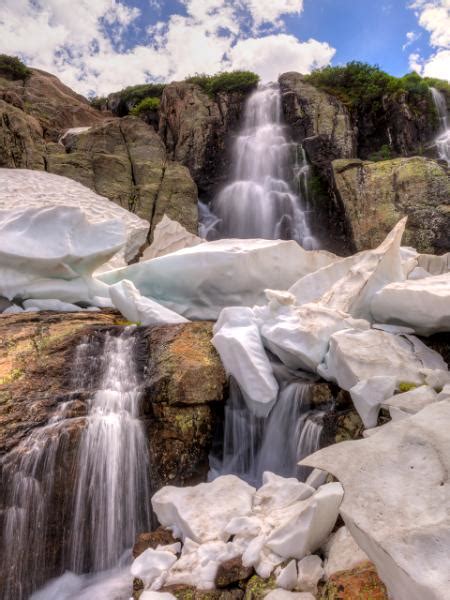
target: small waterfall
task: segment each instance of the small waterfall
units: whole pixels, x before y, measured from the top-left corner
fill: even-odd
[[[267,470],[286,477],[297,477],[304,480],[312,469],[298,467],[297,462],[319,449],[322,430],[322,422],[323,412],[311,409],[311,381],[292,378],[282,385],[277,402],[267,418],[258,418],[249,411],[237,383],[231,378],[229,398],[225,410],[225,415],[222,456],[210,456],[211,478],[225,474],[234,474],[257,486],[261,484],[263,472]]]
[[[286,127],[282,124],[281,96],[279,86],[266,86],[257,89],[248,99],[245,107],[243,128],[234,145],[232,181],[217,196],[212,203],[210,212],[203,211],[205,230],[209,237],[284,239],[294,239],[307,249],[316,248],[317,244],[308,226],[301,197],[296,195],[288,182],[292,179],[292,162],[298,145],[288,142]],[[214,223],[214,217],[219,220]]]
[[[435,141],[439,158],[446,161],[449,166],[450,164],[450,129],[448,121],[448,111],[446,99],[442,92],[434,88],[431,88],[432,95],[440,121],[440,127],[438,135]]]
[[[138,418],[139,412],[140,388],[134,359],[136,339],[131,328],[127,328],[119,337],[107,333],[102,357],[103,375],[99,388],[90,401],[87,425],[82,437],[78,459],[78,475],[72,529],[71,567],[74,572],[101,571],[113,567],[127,548],[133,545],[137,532],[150,529],[150,492],[148,450],[142,423]],[[77,351],[76,365],[85,363],[85,356],[89,349],[88,344],[81,344]]]
[[[100,571],[120,565],[124,552],[134,544],[136,533],[150,528],[150,476],[147,444],[142,423],[138,419],[140,399],[140,383],[135,359],[138,341],[134,328],[127,328],[118,335],[110,333],[88,336],[77,348],[72,371],[71,400],[58,405],[47,425],[35,429],[1,461],[1,486],[6,490],[4,506],[0,507],[0,600],[25,600],[51,577],[68,569],[79,573]],[[98,577],[94,575],[77,578],[74,574],[67,574],[55,582],[57,592],[54,598],[82,598],[78,593],[72,597],[65,583],[70,579],[80,592]],[[80,398],[88,398],[88,417],[80,417]],[[43,590],[32,596],[44,600],[53,597]],[[103,598],[100,593],[87,597]],[[130,585],[127,574],[125,587]],[[115,578],[111,571],[107,577]]]

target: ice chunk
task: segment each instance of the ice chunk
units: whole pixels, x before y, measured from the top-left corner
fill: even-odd
[[[297,573],[297,565],[295,560],[291,560],[284,568],[280,568],[276,578],[276,584],[277,586],[286,590],[292,590],[296,587],[298,574]]]
[[[175,555],[171,552],[152,549],[153,548],[148,548],[134,560],[131,566],[131,575],[140,579],[143,581],[145,587],[148,587],[175,563],[177,559]]]
[[[278,384],[274,376],[272,368],[263,346],[258,328],[255,322],[253,311],[247,307],[233,308],[224,309],[214,327],[214,335],[212,342],[219,354],[226,371],[234,377],[238,383],[249,409],[258,416],[267,416],[277,399],[278,391]]]
[[[325,549],[326,560],[324,569],[326,577],[328,578],[335,573],[341,571],[349,570],[353,568],[359,563],[369,560],[367,555],[357,544],[347,528],[344,526],[337,530],[326,544]]]
[[[180,224],[164,215],[154,229],[153,234],[153,242],[144,252],[140,262],[144,261],[171,253],[184,248],[195,246],[206,241],[201,238],[189,232]]]
[[[60,301],[61,300],[54,300],[30,299],[24,301],[23,305],[25,309],[32,309],[53,311],[66,312],[77,312],[83,309],[74,304]]]
[[[350,389],[350,393],[352,401],[366,428],[374,428],[377,424],[379,411],[382,404],[385,400],[393,395],[395,390],[397,381],[396,377],[379,375],[366,380],[360,381]]]
[[[322,559],[316,555],[310,555],[303,558],[298,564],[298,580],[297,585],[298,589],[304,592],[310,592],[316,595],[319,582],[324,576],[324,570],[322,564]]]

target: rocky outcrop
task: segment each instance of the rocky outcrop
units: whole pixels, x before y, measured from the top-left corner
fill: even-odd
[[[310,162],[325,173],[331,160],[339,158],[349,158],[356,155],[356,131],[352,123],[349,110],[335,97],[309,84],[301,73],[289,72],[280,76],[279,80],[282,96],[283,110],[287,124],[291,127],[294,140],[303,144]]]
[[[94,357],[102,351],[106,334],[115,335],[123,326],[123,317],[112,311],[97,312],[57,313],[34,312],[0,316],[0,550],[5,553],[5,529],[10,513],[6,509],[21,502],[21,490],[24,484],[15,479],[17,473],[33,473],[30,483],[38,480],[45,500],[45,511],[41,514],[37,509],[29,541],[23,549],[18,545],[27,539],[21,534],[15,549],[7,548],[13,561],[3,561],[0,567],[0,589],[13,592],[20,581],[26,586],[35,585],[63,572],[68,567],[65,543],[71,542],[67,534],[73,508],[75,482],[77,478],[77,452],[86,423],[87,402],[99,385],[98,361]],[[153,492],[161,485],[194,481],[204,475],[211,441],[211,435],[224,393],[225,377],[220,360],[210,342],[211,324],[199,322],[178,326],[162,326],[136,329],[138,355],[128,359],[136,360],[143,384],[142,417],[149,442],[151,477]],[[89,343],[93,351],[87,357],[89,364],[80,363],[76,350],[81,341]],[[27,548],[34,546],[46,556],[37,563]],[[27,502],[31,501],[34,488],[27,487]],[[22,551],[27,555],[18,562],[13,557]],[[46,568],[36,572],[37,564]]]
[[[86,99],[72,90],[61,82],[58,78],[51,74],[37,69],[31,69],[31,76],[24,80],[12,81],[0,78],[0,98],[9,104],[22,110],[36,119],[42,128],[43,135],[46,140],[57,141],[63,130],[70,128],[88,126],[99,123],[105,118],[104,114],[91,107]]]
[[[230,167],[229,147],[231,134],[236,130],[246,96],[243,92],[218,93],[212,98],[196,84],[184,82],[175,82],[166,86],[161,99],[159,132],[167,148],[169,157],[187,166],[199,189],[200,194],[211,198],[214,189],[224,181]]]
[[[440,254],[450,250],[450,240],[448,234],[450,227],[450,184],[446,170],[433,160],[417,157],[411,157],[379,162],[364,162],[358,159],[334,161],[332,166],[334,183],[337,198],[341,205],[348,229],[348,234],[354,251],[369,249],[378,245],[395,223],[403,216],[409,216],[403,244],[415,247],[419,252]]]
[[[320,600],[363,600],[388,600],[386,588],[378,575],[374,565],[367,561],[348,571],[342,571],[332,575],[323,588]]]
[[[168,160],[163,143],[152,127],[135,117],[130,116],[122,119],[107,119],[102,123],[79,133],[70,134],[63,140],[64,144],[52,145],[47,161],[47,170],[76,180],[150,222],[150,233],[165,214],[180,223],[188,230],[197,233],[197,190],[188,170],[180,164]]]

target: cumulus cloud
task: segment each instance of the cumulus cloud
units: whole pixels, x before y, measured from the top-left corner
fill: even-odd
[[[410,31],[412,32],[407,32],[406,37],[406,41],[402,47],[403,52],[404,51],[411,45],[421,37],[421,33],[416,33],[418,32]]]
[[[450,0],[415,0],[409,7],[414,9],[420,26],[424,28],[430,35],[430,45],[436,50],[431,56],[425,59],[417,53],[412,53],[409,58],[410,60],[410,67],[425,76],[435,77],[450,80]]]
[[[120,0],[2,0],[2,10],[0,14],[0,52],[22,56],[28,64],[53,72],[67,84],[81,93],[102,95],[129,85],[151,80],[174,80],[198,72],[213,72],[233,68],[250,68],[259,72],[263,79],[274,79],[282,70],[295,69],[308,73],[313,67],[327,64],[335,52],[328,44],[312,40],[303,42],[283,32],[283,16],[302,13],[303,0],[180,0],[185,9],[185,14],[172,14],[167,20],[140,27],[148,15]],[[133,28],[140,33],[139,43],[127,47],[127,33]],[[149,11],[153,16],[161,4],[160,0],[149,0]]]

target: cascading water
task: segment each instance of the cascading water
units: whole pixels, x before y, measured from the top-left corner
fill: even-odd
[[[276,368],[276,373],[282,380],[280,392],[276,403],[267,418],[258,418],[250,412],[236,382],[231,379],[229,399],[226,406],[222,452],[210,457],[210,478],[226,474],[234,474],[257,486],[261,484],[263,472],[267,470],[286,477],[297,477],[304,480],[311,470],[299,467],[297,462],[319,449],[322,430],[322,419],[324,412],[311,409],[311,382],[287,374],[285,369]]]
[[[449,166],[450,164],[450,129],[448,119],[448,111],[446,99],[442,93],[435,88],[431,88],[431,91],[440,122],[440,127],[438,135],[435,141],[438,153],[440,159],[445,160]]]
[[[71,567],[74,572],[99,571],[111,568],[117,563],[124,551],[134,543],[137,532],[149,530],[150,526],[150,494],[148,449],[142,423],[138,418],[139,410],[140,390],[134,358],[135,338],[131,329],[126,329],[120,337],[107,334],[102,356],[103,376],[100,388],[90,400],[88,423],[81,440],[78,462],[78,475],[72,532]],[[76,363],[84,364],[84,354],[90,350],[85,343],[78,347]]]
[[[200,214],[202,221],[201,233],[210,239],[215,237],[281,239],[292,239],[298,241],[304,248],[311,249],[317,247],[317,242],[312,235],[306,219],[305,205],[302,201],[302,197],[295,194],[289,183],[293,176],[293,164],[298,147],[288,141],[286,129],[282,122],[281,95],[278,86],[266,86],[258,89],[250,96],[246,103],[243,128],[234,145],[232,181],[220,192],[209,207],[200,205]]]
[[[7,491],[5,506],[0,509],[0,549],[2,560],[0,568],[0,600],[24,600],[51,576],[68,568],[77,573],[100,571],[118,566],[118,570],[105,573],[111,584],[101,587],[108,593],[92,592],[99,576],[78,576],[68,573],[32,596],[41,600],[83,598],[128,598],[130,582],[128,570],[119,578],[121,559],[134,542],[137,533],[150,528],[150,476],[147,444],[142,424],[139,419],[140,387],[135,357],[137,341],[134,328],[127,328],[119,335],[90,336],[78,346],[74,363],[72,387],[77,398],[85,394],[89,395],[87,417],[72,416],[72,407],[78,400],[61,403],[47,425],[36,429],[5,458],[1,466],[2,484]],[[56,545],[61,551],[54,553],[52,564],[48,564],[48,547],[55,547],[55,536],[59,536]],[[75,489],[67,484],[71,473],[76,473]],[[78,452],[73,451],[79,442]]]

